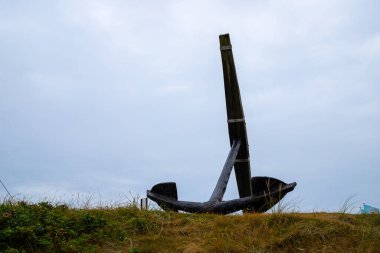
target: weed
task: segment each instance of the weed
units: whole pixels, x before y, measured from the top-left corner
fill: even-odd
[[[339,213],[343,215],[348,213],[352,213],[355,204],[354,199],[355,195],[351,195],[341,204],[340,204],[338,212]]]
[[[192,214],[141,210],[136,207],[133,199],[124,206],[78,209],[62,203],[56,204],[46,201],[36,204],[25,201],[0,203],[0,252],[165,252],[299,252],[380,252],[380,215],[376,214],[368,215],[353,215],[345,212],[344,218],[340,213],[286,213],[282,208],[280,212],[265,214],[232,215],[227,216],[208,214]]]

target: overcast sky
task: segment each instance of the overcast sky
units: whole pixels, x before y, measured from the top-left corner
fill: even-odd
[[[337,210],[342,202],[353,194],[357,206],[365,203],[380,206],[380,1],[358,1],[343,0],[321,1],[292,0],[288,1],[78,1],[0,1],[0,177],[13,195],[38,201],[44,198],[69,200],[78,195],[100,195],[103,201],[115,201],[129,194],[145,196],[145,191],[158,182],[176,181],[181,200],[205,201],[209,198],[229,151],[223,80],[218,38],[219,34],[230,33],[247,125],[253,176],[271,176],[287,182],[298,182],[296,189],[285,198],[296,202],[300,210]],[[235,180],[232,176],[224,199],[238,198]],[[6,196],[5,189],[0,189],[0,196]]]

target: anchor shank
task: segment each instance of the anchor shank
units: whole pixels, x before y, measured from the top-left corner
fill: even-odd
[[[232,146],[219,178],[218,181],[210,198],[210,201],[213,202],[222,201],[230,176],[233,167],[240,147],[241,145],[241,140],[237,139],[238,140],[233,140]]]
[[[239,194],[240,198],[251,196],[252,193],[250,180],[251,178],[250,160],[249,152],[245,119],[243,109],[237,76],[229,34],[225,34],[219,36],[221,54],[223,70],[226,103],[228,128],[230,142],[231,147],[234,139],[241,139],[241,144],[234,167]]]

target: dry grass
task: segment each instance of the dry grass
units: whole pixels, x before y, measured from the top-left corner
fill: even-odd
[[[60,205],[56,206],[47,203],[31,204],[22,202],[18,203],[3,203],[0,207],[0,252],[50,252],[54,251],[65,252],[202,252],[323,252],[380,252],[380,215],[376,214],[366,215],[356,215],[344,213],[281,213],[234,215],[225,216],[208,214],[190,214],[156,211],[150,211],[140,210],[133,206],[124,207],[79,209]]]
[[[141,214],[147,222],[143,231],[132,235],[130,239],[136,252],[380,252],[380,215],[359,215],[332,213],[320,213],[302,214],[298,213],[286,214],[251,214],[239,216],[228,216],[166,213],[158,212],[148,212],[142,211]],[[124,247],[118,243],[113,252],[123,252],[131,249],[131,244],[127,243]],[[113,248],[105,247],[107,249],[111,252]]]

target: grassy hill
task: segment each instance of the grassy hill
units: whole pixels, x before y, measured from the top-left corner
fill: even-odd
[[[88,209],[78,209],[70,208],[66,205],[51,204],[47,202],[32,204],[24,202],[10,203],[4,202],[0,207],[0,252],[253,252],[380,252],[380,215],[357,215],[337,213],[285,213],[234,215],[226,216],[206,214],[189,214],[155,211],[148,211],[140,210],[132,206],[128,207]]]

